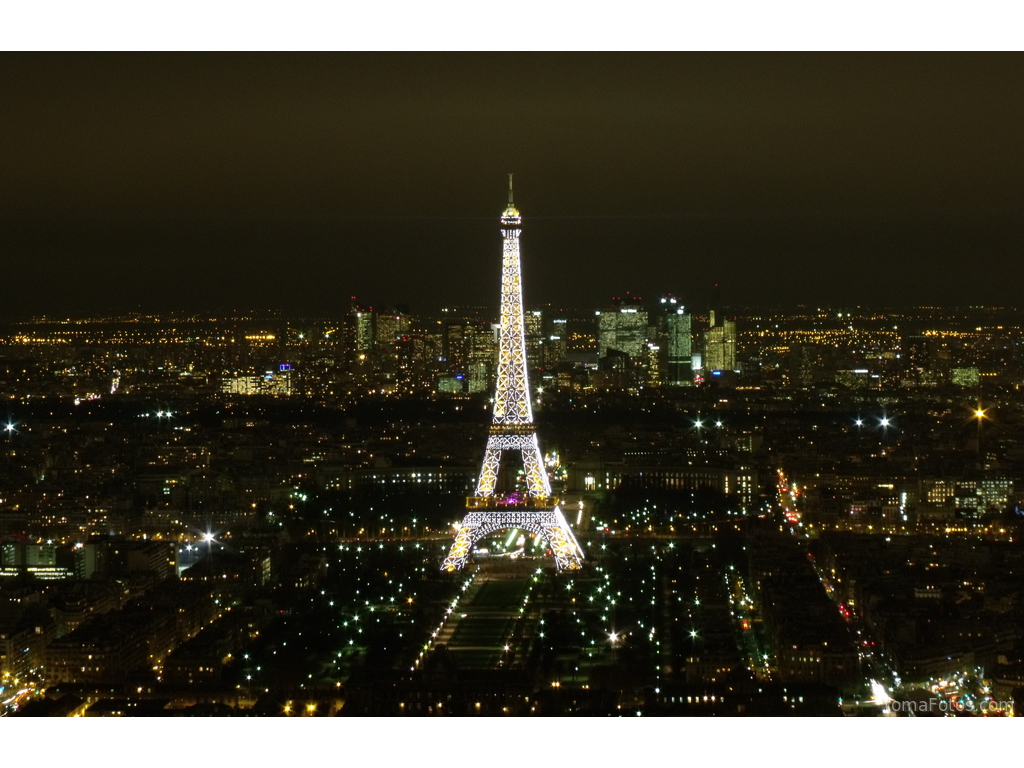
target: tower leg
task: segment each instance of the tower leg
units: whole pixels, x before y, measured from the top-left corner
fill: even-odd
[[[522,447],[521,451],[528,492],[531,497],[549,497],[551,493],[550,485],[543,461],[535,432],[531,437],[530,443]]]
[[[502,449],[500,442],[495,436],[490,436],[488,442],[476,490],[475,496],[482,497],[492,496],[496,485],[500,464]]]
[[[583,552],[559,507],[555,507],[551,521],[544,526],[545,535],[556,561],[556,566],[559,571],[573,571],[582,569]]]
[[[442,566],[442,570],[446,572],[453,572],[461,569],[466,565],[470,550],[473,544],[473,538],[471,534],[471,529],[467,526],[463,525],[457,534],[449,554],[446,558]]]

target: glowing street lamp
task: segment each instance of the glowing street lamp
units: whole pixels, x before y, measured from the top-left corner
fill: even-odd
[[[212,561],[212,548],[215,541],[215,536],[212,532],[208,531],[200,538],[202,542],[206,543],[208,551],[207,559],[208,561],[208,569],[212,579],[212,570],[213,566]]]
[[[977,448],[978,456],[981,457],[982,441],[982,426],[986,416],[986,409],[982,408],[979,400],[977,407],[974,411],[973,414],[977,421]]]

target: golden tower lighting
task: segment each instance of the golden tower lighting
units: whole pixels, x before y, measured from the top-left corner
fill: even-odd
[[[501,529],[519,528],[543,537],[552,551],[558,570],[577,570],[581,568],[583,553],[551,492],[533,420],[528,378],[519,247],[521,217],[513,202],[512,178],[509,174],[509,203],[501,217],[503,245],[499,355],[492,421],[482,467],[474,496],[467,498],[467,510],[442,569],[451,572],[463,568],[476,542],[481,538]],[[506,451],[518,451],[522,458],[527,490],[526,496],[497,494],[496,489],[502,457]]]

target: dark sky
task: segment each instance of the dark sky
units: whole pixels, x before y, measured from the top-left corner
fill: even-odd
[[[415,309],[445,302],[497,304],[500,251],[498,224],[509,170],[516,173],[516,200],[524,218],[523,251],[527,302],[589,307],[629,290],[649,298],[668,291],[703,306],[718,281],[725,304],[1019,304],[1024,128],[1024,58],[1020,54],[655,55],[99,55],[0,55],[0,248],[3,314],[278,306],[288,313],[344,312],[350,294],[375,304],[408,303]]]

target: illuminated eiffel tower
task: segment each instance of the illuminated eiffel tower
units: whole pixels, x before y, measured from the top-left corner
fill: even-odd
[[[527,370],[519,244],[521,217],[513,203],[512,178],[509,174],[509,204],[501,217],[503,249],[499,359],[492,420],[483,463],[474,496],[467,497],[467,510],[442,569],[450,572],[463,568],[476,542],[481,538],[501,529],[522,529],[544,538],[552,552],[559,570],[579,570],[584,556],[551,491],[533,420]],[[495,493],[503,453],[513,449],[521,453],[528,495]]]

